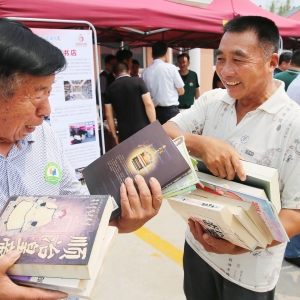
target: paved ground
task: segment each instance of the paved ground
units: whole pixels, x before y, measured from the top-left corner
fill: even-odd
[[[119,235],[115,244],[106,262],[104,270],[94,293],[93,300],[185,300],[182,288],[182,282],[183,274],[181,261],[184,242],[184,234],[186,226],[183,220],[172,210],[167,202],[164,202],[160,214],[147,223],[145,227],[135,233]],[[293,266],[286,262],[283,263],[280,279],[277,287],[275,300],[300,300],[300,269]]]

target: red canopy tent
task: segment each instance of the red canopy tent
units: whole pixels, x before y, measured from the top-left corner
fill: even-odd
[[[222,32],[222,22],[230,18],[231,14],[222,12],[208,11],[204,9],[196,9],[190,6],[170,2],[163,0],[140,1],[134,0],[90,0],[86,1],[78,0],[45,0],[41,1],[35,0],[0,0],[0,17],[7,17],[37,18],[48,19],[75,20],[84,20],[90,22],[96,28],[98,37],[98,42],[102,43],[106,42],[125,41],[129,42],[131,46],[151,43],[158,40],[163,40],[167,42],[170,47],[194,48],[196,47],[213,48],[217,47],[218,43],[214,42],[214,38],[218,40]],[[29,27],[66,28],[77,28],[78,24],[47,23],[25,22]]]
[[[215,0],[205,8],[208,11],[224,12],[232,14],[231,15],[230,19],[240,16],[253,15],[266,17],[274,21],[277,26],[278,26],[280,34],[283,39],[284,49],[291,49],[300,48],[300,22],[282,17],[265,10],[248,0]]]

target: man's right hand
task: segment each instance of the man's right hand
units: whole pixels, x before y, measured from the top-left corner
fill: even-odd
[[[242,181],[246,180],[246,174],[244,170],[243,166],[241,162],[244,158],[239,154],[235,148],[228,144],[220,140],[206,136],[201,136],[201,147],[199,147],[197,151],[200,154],[198,154],[204,162],[207,168],[216,176],[230,180],[234,179],[236,173]]]
[[[43,300],[55,300],[60,299],[67,298],[67,294],[60,292],[56,291],[52,291],[38,288],[25,287],[19,286],[13,283],[7,275],[6,273],[9,268],[15,263],[20,256],[20,252],[17,249],[1,257],[0,258],[0,300],[32,300],[36,299]]]
[[[187,133],[180,129],[178,125],[171,121],[166,122],[168,123],[163,124],[163,127],[171,138],[173,139],[181,135],[185,136],[185,142],[190,155],[197,158],[201,158],[209,170],[216,176],[230,180],[234,179],[236,173],[242,181],[246,180],[246,174],[242,164],[240,160],[243,158],[234,147],[222,141],[215,138],[195,134]]]

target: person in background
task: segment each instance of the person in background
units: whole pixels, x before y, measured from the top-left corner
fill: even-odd
[[[293,100],[299,105],[300,105],[300,73],[291,83],[288,88],[287,91],[288,96]]]
[[[290,241],[287,245],[284,256],[285,260],[295,265],[300,268],[300,235],[297,235],[290,239]],[[287,91],[288,96],[293,100],[299,105],[300,105],[300,73],[291,83],[288,88]]]
[[[130,77],[128,73],[128,67],[126,63],[122,62],[119,62],[114,65],[113,70],[116,80],[107,88],[105,108],[108,125],[116,144],[123,141],[135,133],[156,120],[156,115],[154,106],[147,88],[143,80],[138,77]],[[115,112],[118,125],[119,136],[117,136],[113,112]]]
[[[132,57],[133,55],[131,51],[127,49],[119,49],[116,54],[117,63],[118,62],[125,62],[128,66],[129,70],[131,69],[132,63]],[[115,75],[114,77],[113,73],[110,73],[107,79],[107,87],[111,85],[115,80]]]
[[[220,79],[216,71],[215,70],[213,77],[212,85],[212,89],[220,88],[225,89],[225,87],[221,80]]]
[[[292,238],[300,233],[300,208],[299,204],[300,192],[299,180],[300,174],[299,136],[300,128],[300,107],[286,95],[283,82],[273,78],[273,72],[278,63],[279,30],[273,21],[259,16],[235,17],[224,25],[224,32],[217,51],[216,71],[227,89],[214,89],[203,94],[192,107],[177,115],[162,126],[172,139],[182,135],[185,137],[186,146],[192,156],[201,158],[212,173],[216,176],[232,180],[236,175],[243,181],[247,178],[241,162],[241,159],[278,169],[280,194],[282,206],[279,216],[288,236]],[[187,300],[203,299],[208,300],[236,299],[241,300],[273,300],[275,296],[275,289],[279,276],[286,244],[274,241],[265,249],[246,250],[223,239],[218,239],[205,232],[199,223],[189,219],[183,260],[184,270],[184,290]]]
[[[280,54],[278,67],[276,68],[275,69],[273,74],[275,75],[284,71],[285,71],[290,68],[292,56],[292,52],[289,52],[287,51]]]
[[[139,64],[138,60],[134,59],[132,61],[132,65],[130,71],[130,76],[133,77],[140,77],[139,70]]]
[[[179,69],[179,73],[185,85],[184,84],[184,89],[185,91],[183,95],[179,96],[179,107],[180,109],[184,109],[189,108],[193,103],[194,105],[194,99],[198,99],[200,96],[200,88],[199,86],[197,74],[193,71],[189,70],[190,60],[190,56],[186,53],[182,53],[177,56],[177,61]]]
[[[275,75],[274,76],[275,79],[278,79],[284,82],[285,84],[285,90],[286,92],[290,84],[300,73],[300,50],[296,50],[292,55],[291,64],[289,68],[285,71],[279,73]]]
[[[105,110],[105,104],[104,106],[105,100],[105,96],[107,85],[107,80],[110,73],[111,75],[113,65],[117,62],[116,57],[113,55],[110,54],[106,56],[104,60],[105,64],[105,69],[101,72],[99,76],[100,82],[101,98],[102,108],[102,112],[106,111]],[[99,107],[99,102],[98,89],[96,89],[96,102]]]
[[[60,50],[44,39],[32,33],[30,29],[21,23],[3,18],[0,21],[0,125],[0,168],[1,172],[0,189],[0,212],[5,205],[9,197],[13,195],[54,195],[89,194],[86,186],[81,185],[75,176],[75,172],[66,159],[61,141],[48,123],[44,122],[44,117],[50,115],[51,109],[48,99],[57,73],[65,69],[66,63],[65,57]],[[156,179],[151,178],[149,183],[151,188],[149,189],[143,177],[137,175],[134,180],[127,178],[120,188],[122,212],[122,216],[109,224],[117,227],[120,233],[135,231],[147,221],[157,214],[161,205],[162,197],[160,185]],[[7,270],[17,261],[21,254],[17,249],[0,257],[0,300],[30,300],[34,299],[47,300],[55,300],[68,297],[65,293],[37,288],[19,286],[13,283],[6,274]],[[61,174],[56,183],[50,182],[44,175],[50,168],[54,168]]]
[[[161,41],[158,41],[152,45],[152,53],[153,61],[152,65],[145,69],[142,73],[142,79],[144,80],[149,91],[156,110],[156,116],[159,122],[163,124],[179,113],[178,104],[179,106],[178,96],[184,95],[184,83],[177,69],[173,64],[167,63],[168,60],[167,55],[168,48],[167,44]]]

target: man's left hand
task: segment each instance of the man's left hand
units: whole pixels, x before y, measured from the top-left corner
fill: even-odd
[[[159,183],[155,178],[151,178],[150,181],[151,193],[143,177],[139,175],[135,176],[135,181],[138,187],[139,193],[137,191],[131,178],[126,178],[125,183],[122,184],[120,188],[121,203],[122,213],[121,217],[111,222],[110,225],[118,227],[120,233],[126,233],[134,231],[141,227],[149,220],[157,214],[159,210],[162,203],[162,194],[161,187]]]
[[[243,248],[235,245],[223,239],[219,239],[212,236],[205,232],[199,222],[194,222],[193,220],[189,219],[188,224],[190,228],[190,230],[194,237],[204,248],[207,252],[212,252],[218,254],[228,254],[235,255],[245,253],[250,251],[248,250]]]

